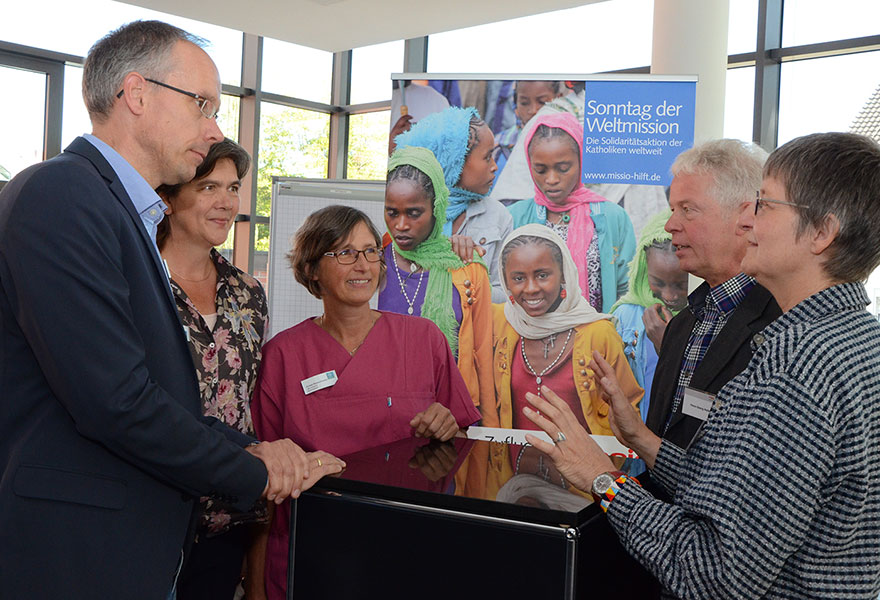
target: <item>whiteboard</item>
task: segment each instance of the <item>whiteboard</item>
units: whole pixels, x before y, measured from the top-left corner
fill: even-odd
[[[336,180],[274,177],[272,189],[272,211],[270,223],[270,241],[268,267],[269,330],[267,340],[275,334],[299,323],[307,318],[320,315],[323,311],[322,302],[310,294],[307,289],[296,281],[285,255],[290,251],[295,233],[309,215],[317,210],[329,205],[340,204],[356,208],[366,213],[380,232],[384,232],[384,181]],[[376,309],[378,294],[371,301],[371,306]]]

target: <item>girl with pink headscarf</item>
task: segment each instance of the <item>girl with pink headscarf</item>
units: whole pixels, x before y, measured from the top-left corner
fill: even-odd
[[[628,265],[634,255],[636,242],[631,221],[623,209],[586,188],[581,181],[583,130],[576,118],[568,112],[536,116],[536,126],[530,132],[526,140],[527,157],[531,176],[535,186],[534,199],[520,201],[510,206],[515,228],[532,223],[545,224],[564,239],[577,267],[581,293],[595,309],[601,312],[610,312],[612,306],[628,289]]]

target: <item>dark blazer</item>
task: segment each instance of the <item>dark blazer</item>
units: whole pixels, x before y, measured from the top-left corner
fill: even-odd
[[[169,592],[197,497],[212,492],[244,508],[251,506],[265,487],[267,473],[261,461],[240,448],[251,440],[210,418],[200,417],[200,402],[191,358],[166,278],[141,220],[117,176],[93,145],[80,137],[60,156],[25,170],[0,192],[0,596],[12,598],[164,598]]]
[[[731,379],[746,368],[752,356],[751,341],[753,336],[782,314],[780,309],[770,293],[757,283],[737,307],[710,346],[703,359],[694,372],[689,387],[715,394]],[[670,321],[663,338],[652,386],[650,403],[646,424],[655,433],[683,448],[687,447],[702,421],[678,412],[673,418],[668,429],[664,435],[663,428],[671,411],[683,358],[696,318],[689,308],[682,311]],[[705,296],[709,290],[708,284],[704,283],[695,291]]]

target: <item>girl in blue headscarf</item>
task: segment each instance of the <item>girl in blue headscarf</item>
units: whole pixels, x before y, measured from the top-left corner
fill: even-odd
[[[497,252],[501,242],[513,229],[512,217],[501,203],[486,197],[492,186],[497,168],[493,156],[495,141],[492,133],[475,108],[450,107],[438,113],[431,114],[418,122],[411,130],[396,136],[395,141],[397,148],[412,146],[425,147],[432,151],[443,169],[445,181],[450,192],[443,233],[448,236],[467,236],[485,249],[484,260],[489,267],[493,302],[502,302],[506,299],[501,289],[500,275],[497,265]]]

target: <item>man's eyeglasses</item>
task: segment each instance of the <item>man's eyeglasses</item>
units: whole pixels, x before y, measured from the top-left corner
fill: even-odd
[[[193,98],[196,102],[202,115],[209,119],[215,119],[219,111],[219,108],[215,108],[212,101],[198,94],[181,89],[159,81],[145,77],[144,80],[187,96]],[[121,90],[116,97],[121,99],[125,90]]]
[[[323,256],[328,256],[335,257],[338,263],[344,265],[354,264],[359,259],[359,254],[363,253],[365,260],[372,263],[379,262],[382,258],[382,253],[380,248],[374,247],[369,247],[362,250],[346,249],[334,252],[325,252]]]
[[[766,198],[760,196],[760,192],[756,192],[755,211],[754,215],[757,215],[759,210],[765,206],[768,203],[790,206],[800,208],[807,208],[806,206],[794,203]]]

